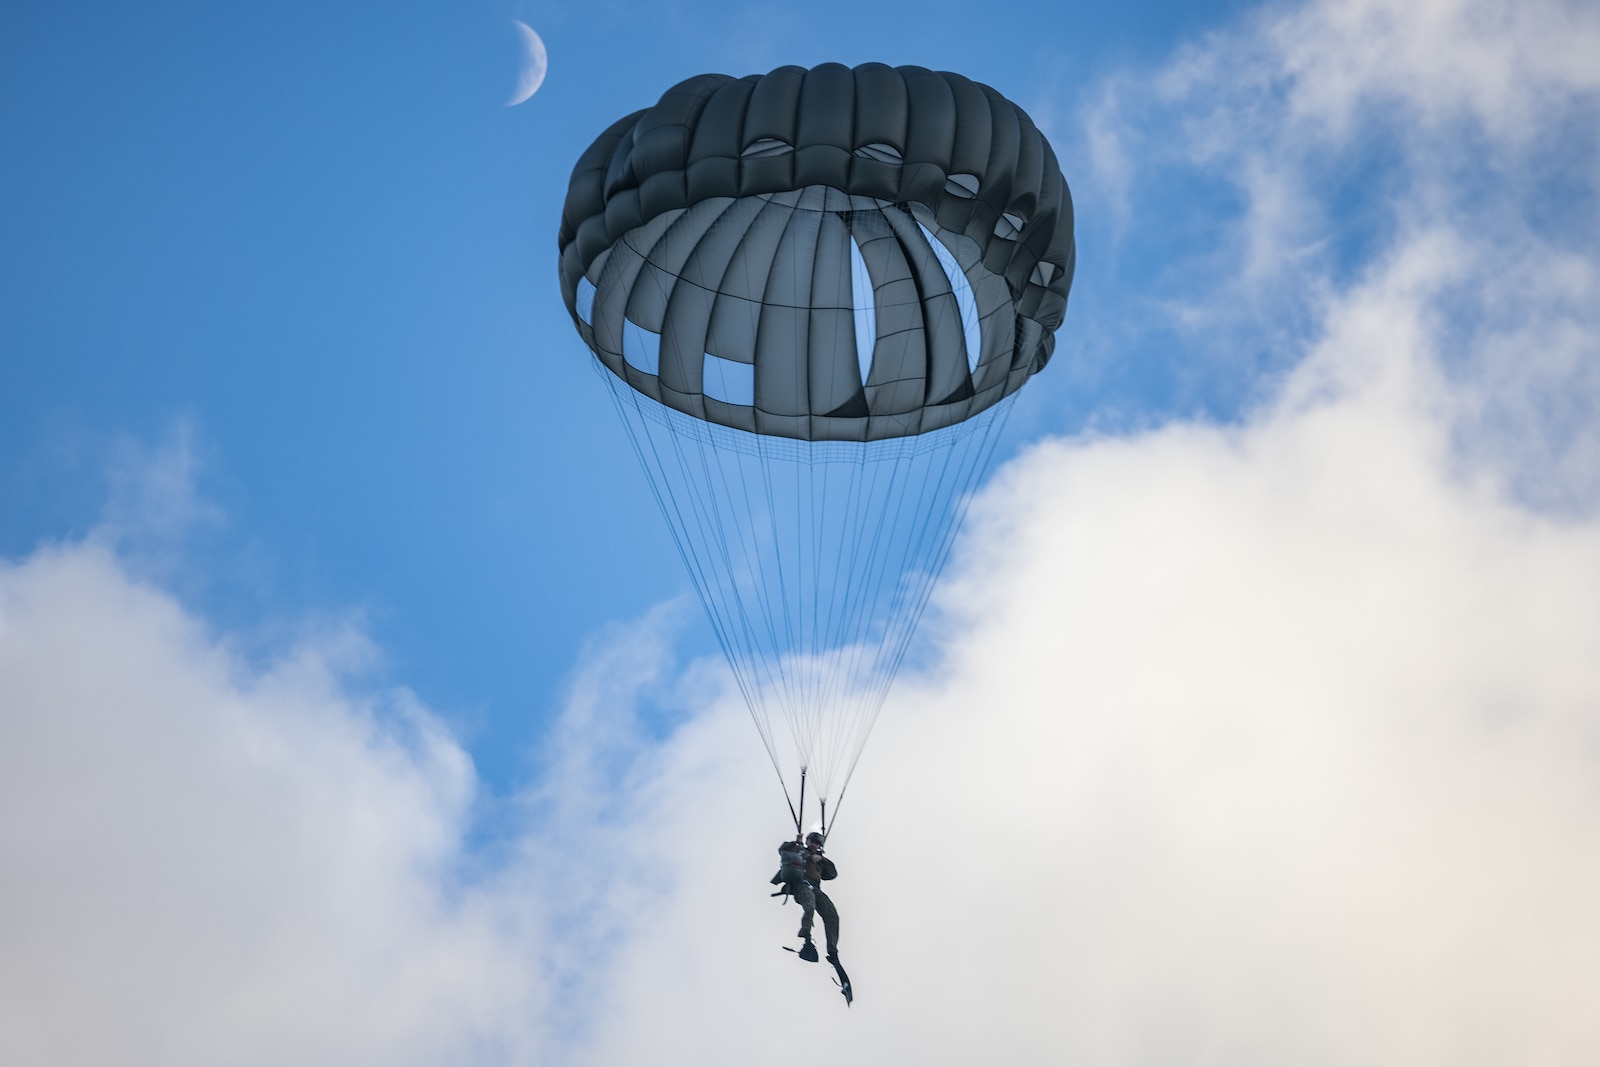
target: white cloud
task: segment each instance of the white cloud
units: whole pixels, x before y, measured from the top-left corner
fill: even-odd
[[[0,1059],[15,1063],[438,1063],[466,1048],[517,1045],[527,1004],[538,992],[527,960],[497,940],[495,909],[452,878],[473,786],[470,766],[454,743],[401,692],[376,701],[349,695],[316,649],[299,650],[265,671],[250,670],[166,596],[131,579],[104,548],[81,545],[45,550],[0,571],[0,892],[5,951],[0,967]]]
[[[1600,69],[1593,60],[1600,46],[1600,14],[1590,5],[1551,0],[1506,5],[1489,0],[1433,0],[1404,4],[1386,0],[1344,0],[1297,8],[1265,26],[1265,39],[1280,75],[1293,81],[1292,105],[1296,119],[1313,118],[1342,140],[1376,108],[1403,107],[1415,133],[1434,133],[1437,126],[1467,119],[1496,141],[1517,144],[1546,132],[1552,119],[1581,101],[1591,108],[1600,89]]]
[[[1107,89],[1089,128],[1108,195],[1138,200],[1142,150],[1166,137],[1167,165],[1236,185],[1244,205],[1167,294],[1197,352],[1267,341],[1294,365],[1272,397],[1235,427],[1179,424],[1129,438],[1046,441],[1003,471],[979,505],[936,624],[946,656],[934,677],[904,679],[881,721],[836,843],[845,953],[859,984],[857,1013],[830,1016],[821,973],[796,989],[779,969],[751,987],[747,906],[718,879],[697,880],[620,960],[609,1017],[632,1022],[607,1034],[592,1063],[689,1046],[713,1062],[968,1062],[1448,1064],[1590,1063],[1600,1050],[1586,995],[1600,977],[1599,863],[1590,845],[1600,828],[1600,520],[1596,253],[1532,219],[1530,174],[1549,140],[1594,109],[1590,71],[1562,62],[1531,70],[1554,35],[1594,52],[1591,15],[1553,3],[1501,18],[1479,4],[1325,4],[1261,17]],[[699,829],[697,855],[755,838],[745,812]],[[727,983],[687,970],[682,959],[711,937],[726,939]],[[1356,172],[1377,128],[1409,145],[1399,166]],[[1367,242],[1334,254],[1326,235],[1347,211],[1366,212]],[[700,783],[666,806],[727,812]],[[1591,198],[1594,174],[1571,155],[1556,160]],[[775,1040],[800,1012],[817,1042]],[[705,1028],[705,1012],[737,995],[738,1013]],[[1595,221],[1579,199],[1569,221],[1581,233]],[[1108,136],[1131,113],[1138,125],[1130,142]]]
[[[1327,336],[1274,407],[1243,428],[1178,425],[1133,439],[1045,442],[1005,470],[976,510],[958,571],[943,591],[943,666],[936,677],[904,679],[885,714],[835,842],[846,957],[860,988],[855,1013],[844,1019],[819,970],[759,954],[792,917],[752,909],[760,869],[722,860],[731,846],[759,847],[759,827],[724,785],[681,778],[670,767],[688,751],[715,751],[731,767],[736,740],[718,734],[663,754],[672,789],[662,810],[700,813],[671,839],[693,841],[686,885],[640,919],[641,935],[617,960],[606,1038],[588,1062],[612,1063],[665,1046],[691,1048],[711,1062],[805,1063],[816,1046],[772,1040],[798,1014],[836,1062],[970,1062],[1450,1064],[1587,1063],[1600,1051],[1585,992],[1600,979],[1600,861],[1589,844],[1600,831],[1600,669],[1600,524],[1542,517],[1507,501],[1485,482],[1458,479],[1424,309],[1431,256],[1415,249],[1378,269],[1332,311]]]

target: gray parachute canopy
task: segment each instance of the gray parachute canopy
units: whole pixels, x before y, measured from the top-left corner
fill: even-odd
[[[607,369],[639,393],[698,420],[760,434],[811,441],[868,441],[911,436],[959,423],[1011,395],[1049,360],[1065,310],[1075,262],[1071,197],[1052,149],[1025,113],[995,90],[957,75],[914,67],[820,65],[813,70],[784,66],[764,76],[700,75],[671,88],[657,104],[614,123],[579,159],[570,182],[559,235],[562,294],[584,340]]]

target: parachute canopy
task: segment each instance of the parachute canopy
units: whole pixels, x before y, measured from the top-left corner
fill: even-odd
[[[1051,148],[1023,111],[988,86],[919,68],[827,64],[808,71],[787,66],[764,76],[701,75],[670,89],[657,104],[615,123],[581,156],[571,179],[560,232],[562,291],[582,337],[608,370],[648,397],[691,416],[733,428],[805,440],[868,440],[911,435],[959,422],[1009,396],[1049,360],[1065,309],[1075,261],[1070,197]]]
[[[1010,397],[1051,358],[1076,263],[1070,195],[1050,146],[1024,112],[988,86],[925,68],[826,64],[742,78],[706,74],[675,85],[655,105],[616,122],[582,155],[573,172],[560,226],[560,281],[567,308],[602,371],[787,793],[808,776],[818,799],[840,799],[945,559],[971,490],[983,474]]]

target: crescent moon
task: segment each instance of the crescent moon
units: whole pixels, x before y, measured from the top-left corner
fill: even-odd
[[[518,20],[512,20],[520,35],[526,55],[514,92],[506,102],[507,107],[515,106],[529,99],[540,87],[545,78],[548,66],[546,48],[541,38],[532,28]]]

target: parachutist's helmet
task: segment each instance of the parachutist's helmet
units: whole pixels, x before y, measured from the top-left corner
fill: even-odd
[[[806,840],[807,846],[814,846],[821,850],[825,840],[822,834],[818,832],[812,832],[807,835]]]

